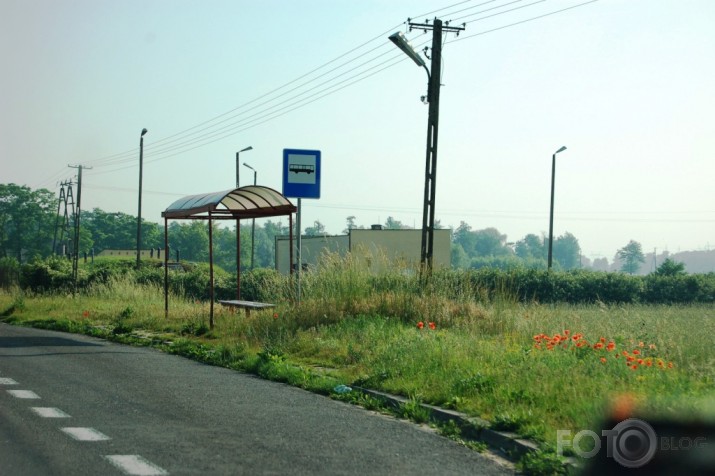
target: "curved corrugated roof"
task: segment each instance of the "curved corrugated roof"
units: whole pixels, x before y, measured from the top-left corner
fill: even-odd
[[[180,199],[171,204],[161,215],[166,218],[183,219],[195,219],[208,218],[209,210],[213,219],[232,218],[236,219],[265,217],[285,215],[295,212],[297,208],[282,194],[271,188],[262,186],[251,185],[234,189],[211,193],[187,196]]]

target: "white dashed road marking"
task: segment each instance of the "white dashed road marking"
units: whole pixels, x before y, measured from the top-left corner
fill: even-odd
[[[11,378],[0,378],[0,385],[16,385],[19,383],[17,382]]]
[[[66,427],[60,429],[76,440],[81,441],[101,441],[108,440],[111,438],[92,428],[76,427]]]
[[[41,417],[48,418],[70,418],[70,416],[61,410],[56,408],[48,407],[32,407],[31,410]]]
[[[155,465],[138,455],[106,455],[105,458],[111,462],[115,466],[129,475],[144,476],[165,475],[169,474],[167,471]]]
[[[22,399],[40,399],[40,398],[37,394],[32,391],[28,390],[7,390],[7,392],[17,398]]]

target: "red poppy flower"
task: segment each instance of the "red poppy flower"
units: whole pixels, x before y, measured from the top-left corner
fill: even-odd
[[[435,330],[436,328],[436,324],[433,322],[429,322],[429,324],[428,325],[431,330]]]
[[[424,323],[421,321],[417,323],[417,327],[418,329],[422,329],[424,327]]]

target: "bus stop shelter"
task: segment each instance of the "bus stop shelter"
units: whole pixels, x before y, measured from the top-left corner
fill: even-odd
[[[208,220],[209,248],[210,292],[210,327],[213,328],[214,300],[213,243],[213,220],[235,220],[237,236],[236,240],[237,268],[236,299],[240,299],[240,220],[245,219],[263,218],[287,215],[289,219],[290,240],[291,244],[290,262],[293,263],[293,225],[292,214],[298,210],[287,198],[277,191],[268,187],[253,185],[229,190],[211,193],[187,196],[180,199],[171,204],[161,215],[164,219],[165,249],[168,250],[168,220]],[[168,316],[168,260],[169,252],[164,252],[164,269],[165,315]]]

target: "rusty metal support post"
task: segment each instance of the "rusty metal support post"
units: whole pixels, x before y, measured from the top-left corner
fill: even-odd
[[[168,220],[165,216],[164,232],[165,236],[165,240],[164,267],[164,283],[165,305],[165,318],[168,318],[168,259],[169,255],[168,244]]]
[[[210,329],[213,329],[214,325],[213,319],[214,315],[214,281],[213,258],[213,249],[212,216],[210,209],[208,215],[209,237],[209,258],[210,280]]]
[[[237,233],[236,242],[236,257],[237,261],[236,268],[237,277],[236,290],[236,299],[239,300],[241,299],[240,284],[240,275],[241,271],[240,266],[241,259],[240,252],[240,219],[236,219],[236,235]]]

